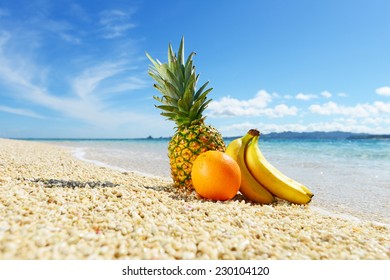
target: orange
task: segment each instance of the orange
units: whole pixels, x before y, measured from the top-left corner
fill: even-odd
[[[215,200],[228,200],[234,197],[238,192],[241,182],[241,172],[237,162],[228,155],[219,151],[208,151],[203,153],[202,153],[197,157],[193,163],[191,174],[193,187],[199,195],[205,198]]]

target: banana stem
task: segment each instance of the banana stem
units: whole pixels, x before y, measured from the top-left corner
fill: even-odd
[[[248,134],[252,135],[253,137],[258,136],[260,136],[260,131],[256,129],[250,129],[248,132]]]

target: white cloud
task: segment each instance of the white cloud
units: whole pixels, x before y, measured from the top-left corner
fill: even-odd
[[[295,97],[296,99],[301,100],[307,101],[313,99],[317,98],[317,96],[312,94],[310,94],[298,93]]]
[[[325,97],[326,98],[331,98],[332,96],[332,94],[328,91],[323,91],[322,93],[321,91],[321,96]]]
[[[100,90],[99,91],[102,95],[105,94],[105,95],[110,94],[117,93],[130,92],[130,91],[144,88],[149,85],[146,81],[140,78],[132,76],[123,79],[122,78],[120,82],[117,81],[114,83],[110,85],[105,86],[101,86]]]
[[[272,95],[264,90],[260,90],[255,96],[254,98],[246,100],[241,100],[227,96],[229,97],[224,97],[217,101],[213,101],[209,104],[208,109],[208,115],[215,117],[240,116],[257,116],[264,115],[270,117],[281,117],[287,115],[296,115],[297,111],[297,107],[289,107],[285,104],[281,104],[277,105],[272,108],[267,106],[272,102]]]
[[[370,103],[361,103],[353,105],[343,105],[330,101],[322,104],[314,104],[309,106],[307,110],[303,111],[295,122],[281,123],[288,119],[279,119],[277,123],[255,122],[246,121],[227,125],[218,128],[225,136],[231,136],[244,135],[250,128],[257,128],[263,133],[291,131],[301,132],[322,131],[344,131],[360,133],[390,133],[390,102],[377,101]],[[262,102],[260,108],[257,108],[257,112],[270,117],[292,115],[297,115],[298,109],[282,104],[275,106],[270,106],[275,100],[265,90],[255,98],[247,100],[239,100],[231,98],[225,98],[223,102],[217,103],[214,113],[219,111],[220,115],[246,116],[253,112],[249,106],[252,102],[252,100],[261,97]],[[327,91],[323,91],[318,97],[330,98],[333,95]],[[307,116],[311,113],[326,116],[323,120],[313,121],[316,117],[315,115]],[[347,96],[343,92],[341,96]]]
[[[319,96],[315,94],[311,94],[299,93],[295,95],[295,99],[300,100],[307,101],[318,98]],[[320,95],[325,98],[329,98],[333,96],[332,95],[329,91],[324,90],[326,91],[321,92]],[[289,99],[292,97],[287,95],[287,96],[284,97]]]
[[[377,102],[374,102],[373,106],[377,109],[379,113],[386,113],[390,114],[390,102],[386,103],[379,101],[375,101]]]
[[[390,96],[390,87],[386,86],[385,87],[381,87],[376,89],[376,93],[379,95],[386,96]]]
[[[272,110],[272,112],[270,112],[270,115],[276,117],[281,117],[287,115],[296,115],[298,110],[295,106],[290,107],[284,104],[278,104],[280,105],[276,105]]]
[[[375,102],[372,104],[367,103],[363,104],[358,104],[354,106],[346,106],[340,105],[334,102],[328,102],[322,105],[314,104],[309,107],[310,112],[322,115],[343,115],[351,117],[357,117],[361,118],[368,117],[379,114],[384,113],[390,113],[390,103],[379,102]]]
[[[8,113],[19,115],[36,118],[42,119],[45,118],[41,115],[29,110],[17,108],[7,107],[9,106],[4,106],[0,105],[0,111],[2,111]]]
[[[75,36],[73,36],[69,34],[64,33],[60,33],[60,37],[64,40],[70,43],[78,45],[79,44],[81,44],[81,39]]]
[[[347,93],[342,92],[338,93],[338,96],[341,97],[346,97],[349,95],[345,94]]]
[[[75,93],[81,98],[85,98],[89,95],[94,92],[94,91],[99,85],[102,81],[110,77],[112,77],[126,70],[126,61],[118,61],[116,62],[104,62],[84,70],[81,75],[80,75],[73,79],[72,86]]]
[[[10,36],[4,32],[0,34],[0,82],[13,94],[8,97],[26,101],[39,106],[49,109],[69,118],[77,119],[101,127],[116,127],[126,123],[138,123],[147,121],[150,116],[137,114],[127,110],[121,110],[111,106],[107,100],[108,96],[104,93],[111,92],[110,87],[117,92],[123,89],[137,89],[145,86],[141,79],[135,76],[126,79],[125,83],[113,84],[106,84],[102,90],[99,85],[105,80],[132,68],[131,61],[126,60],[108,61],[100,63],[85,69],[80,75],[75,77],[71,82],[70,87],[75,90],[73,95],[66,92],[52,92],[47,88],[45,84],[38,83],[40,75],[42,77],[42,71],[47,71],[40,65],[35,65],[28,57],[24,57],[16,53],[4,53],[3,48]],[[1,110],[5,112],[27,116],[36,118],[43,117],[25,108],[12,108],[3,106]],[[16,59],[21,56],[24,59]]]
[[[225,136],[237,136],[244,135],[249,129],[258,128],[257,125],[259,124],[246,121],[246,122],[231,124],[233,125],[227,125],[218,127],[218,130]]]
[[[1,52],[4,46],[8,41],[10,39],[10,35],[9,32],[2,30],[0,30],[0,52]]]
[[[124,36],[128,30],[133,29],[136,25],[130,21],[131,17],[134,11],[133,10],[125,11],[114,9],[110,10],[103,11],[100,15],[100,20],[99,22],[102,28],[103,32],[103,37],[107,39],[112,39],[118,37]]]
[[[64,41],[69,43],[78,45],[82,43],[81,37],[79,32],[79,28],[70,22],[65,20],[51,19],[48,15],[49,13],[45,12],[33,17],[27,18],[23,25],[28,25],[30,28],[24,28],[23,33],[32,33],[35,40],[39,41],[41,44],[47,36],[54,37],[56,36]]]
[[[361,123],[371,125],[369,126],[376,125],[374,126],[383,125],[381,124],[388,126],[386,127],[390,127],[390,118],[382,117],[369,117],[371,118],[366,118],[361,121]]]

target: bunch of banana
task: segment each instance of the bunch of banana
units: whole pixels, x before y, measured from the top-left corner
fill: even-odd
[[[227,147],[226,153],[236,160],[241,170],[241,183],[240,192],[246,197],[252,201],[265,204],[274,202],[274,196],[296,204],[306,204],[310,202],[313,194],[307,187],[291,179],[277,169],[268,162],[262,153],[258,145],[258,141],[260,134],[259,130],[251,129],[248,133],[241,138],[233,140]]]

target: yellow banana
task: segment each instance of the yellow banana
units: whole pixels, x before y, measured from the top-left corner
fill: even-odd
[[[258,145],[259,136],[254,136],[252,140],[249,144],[245,152],[245,161],[248,168],[255,179],[259,182],[270,192],[274,195],[280,198],[296,204],[305,204],[310,202],[313,195],[307,187],[291,179],[277,169],[268,162],[262,153]]]
[[[242,138],[237,138],[229,143],[225,152],[227,154],[231,157],[236,161],[237,161],[237,158],[239,150],[242,144]]]
[[[310,196],[311,199],[314,195],[306,186],[299,183],[291,179],[289,180],[291,180],[300,188],[309,196]]]
[[[248,144],[254,136],[253,131],[255,130],[250,130],[246,135],[241,138],[241,145],[239,151],[238,149],[237,162],[241,171],[241,181],[240,192],[247,198],[255,202],[264,204],[268,204],[274,202],[274,196],[266,189],[253,177],[248,168],[245,161],[245,151]]]

